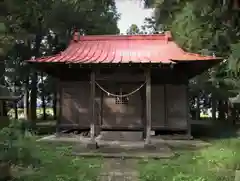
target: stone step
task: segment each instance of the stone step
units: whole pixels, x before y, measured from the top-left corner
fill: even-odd
[[[99,138],[102,140],[111,141],[139,141],[143,140],[143,132],[139,131],[101,131],[100,134]]]

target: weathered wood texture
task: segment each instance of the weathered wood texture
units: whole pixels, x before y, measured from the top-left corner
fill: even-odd
[[[145,141],[147,145],[148,144],[150,143],[151,131],[152,126],[152,122],[151,107],[152,109],[151,101],[152,97],[151,99],[151,73],[150,69],[147,69],[146,72],[146,137]]]
[[[146,110],[145,100],[142,98],[146,97],[146,88],[144,87],[129,97],[127,104],[116,104],[116,98],[108,95],[102,91],[96,86],[94,102],[95,106],[95,114],[96,126],[100,125],[101,128],[108,129],[116,129],[136,130],[141,129],[143,130],[146,124],[145,121],[146,114],[143,114]],[[185,130],[187,129],[187,116],[186,112],[187,106],[187,94],[186,84],[177,84],[173,85],[169,84],[165,85],[161,84],[151,84],[151,120],[152,124],[151,126],[153,130],[163,129],[176,130],[180,129]],[[77,128],[90,128],[91,118],[89,117],[90,113],[90,104],[93,104],[89,101],[91,89],[89,81],[75,81],[77,82],[62,81],[61,85],[62,87],[62,94],[61,99],[62,109],[60,125]],[[120,87],[123,93],[127,93],[137,88],[141,85],[141,82],[135,83],[120,83],[116,84],[113,82],[101,82],[101,86],[108,91],[112,93],[119,93]],[[164,85],[166,90],[164,92]]]
[[[96,91],[95,93],[96,87],[95,82],[96,76],[95,78],[95,73],[93,70],[91,73],[91,78],[90,83],[91,87],[89,88],[91,88],[90,97],[90,112],[89,116],[90,120],[90,136],[92,141],[94,141],[96,128],[96,121],[95,116],[96,118],[95,111],[95,99]]]
[[[57,114],[56,118],[57,116],[56,132],[59,133],[60,131],[60,127],[62,116],[62,94],[63,90],[62,88],[62,84],[60,80],[57,81],[56,97],[56,116]]]
[[[186,111],[188,102],[187,104],[186,99],[187,101],[186,95],[187,97],[186,90],[186,85],[166,85],[167,99],[167,119],[168,119],[167,123],[169,128],[187,128],[187,116]]]

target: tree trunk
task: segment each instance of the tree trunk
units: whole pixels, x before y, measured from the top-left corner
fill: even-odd
[[[0,181],[5,181],[12,180],[11,169],[11,168],[10,164],[0,161],[0,170],[1,172],[0,177]]]
[[[34,71],[31,77],[31,86],[30,101],[30,120],[32,121],[32,125],[34,126],[36,122],[37,117],[36,113],[37,103],[37,78],[38,80],[37,72]]]
[[[225,116],[224,107],[224,102],[221,100],[219,100],[218,108],[219,114],[218,120],[219,119],[221,121],[225,120]]]
[[[216,109],[217,107],[216,102],[217,104],[216,99],[214,95],[212,95],[212,120],[215,121],[216,121]]]
[[[41,72],[41,76],[42,88],[41,96],[42,102],[43,116],[43,120],[46,120],[47,119],[46,112],[46,108],[45,93],[44,89],[43,76],[44,76],[43,72]]]
[[[0,57],[0,85],[5,85],[5,81],[4,77],[5,69],[4,57]],[[2,101],[2,105],[3,107],[2,112],[2,116],[7,116],[7,111],[6,102],[4,101]]]
[[[14,116],[17,121],[18,118],[18,110],[17,101],[14,101],[14,110],[15,116]]]
[[[232,107],[232,125],[235,126],[236,124],[237,115],[237,111],[235,107],[233,105]]]
[[[229,108],[229,104],[228,101],[224,101],[224,110],[225,120],[227,120],[231,117],[231,113]]]
[[[24,117],[27,121],[29,118],[29,76],[27,76],[25,84],[24,92],[25,90],[24,97]]]
[[[31,84],[30,105],[30,118],[33,124],[31,125],[35,126],[36,121],[37,117],[36,115],[37,101],[37,90],[38,74],[34,69],[31,78]],[[42,38],[42,33],[41,22],[39,22],[39,30],[37,34],[36,33],[35,42],[34,55],[36,58],[40,56],[40,50]]]
[[[53,116],[54,120],[57,120],[57,93],[55,90],[53,97]]]
[[[14,104],[14,108],[15,118],[17,121],[18,117],[18,104],[17,106],[18,102],[17,101],[13,101],[15,102],[12,104]],[[16,93],[17,92],[16,87],[16,79],[15,77],[14,84],[14,93]]]
[[[201,116],[200,115],[201,111],[200,113],[200,96],[198,93],[197,98],[197,109],[196,116],[196,120],[200,120]]]

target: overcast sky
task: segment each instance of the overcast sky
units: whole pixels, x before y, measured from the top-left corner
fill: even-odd
[[[121,13],[121,18],[118,23],[118,26],[120,30],[120,32],[125,34],[127,29],[129,28],[131,24],[135,24],[139,26],[139,27],[143,24],[145,17],[150,17],[153,11],[154,10],[148,9],[144,9],[143,4],[141,1],[142,0],[116,0],[116,4],[118,12]]]

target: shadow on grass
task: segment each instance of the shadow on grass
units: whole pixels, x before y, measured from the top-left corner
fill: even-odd
[[[52,120],[47,120],[45,121],[41,120],[37,120],[36,123],[34,123],[30,121],[23,120],[19,120],[23,131],[26,130],[31,131],[29,132],[33,132],[37,135],[47,135],[54,134],[56,131],[56,121]]]
[[[224,123],[220,121],[216,121],[215,123],[208,125],[192,125],[192,134],[194,138],[207,139],[213,140],[217,139],[234,138],[239,137],[240,135],[240,126],[238,125],[231,125],[228,123]]]
[[[198,124],[192,125],[192,135],[194,138],[194,140],[165,140],[166,144],[175,152],[177,152],[177,154],[182,151],[190,151],[188,152],[200,150],[204,148],[211,147],[213,143],[214,144],[218,144],[224,142],[230,142],[239,138],[240,134],[239,127],[235,126],[234,128],[232,125],[221,123],[215,122],[217,123],[212,125],[208,124],[209,125],[204,124],[200,125]]]

